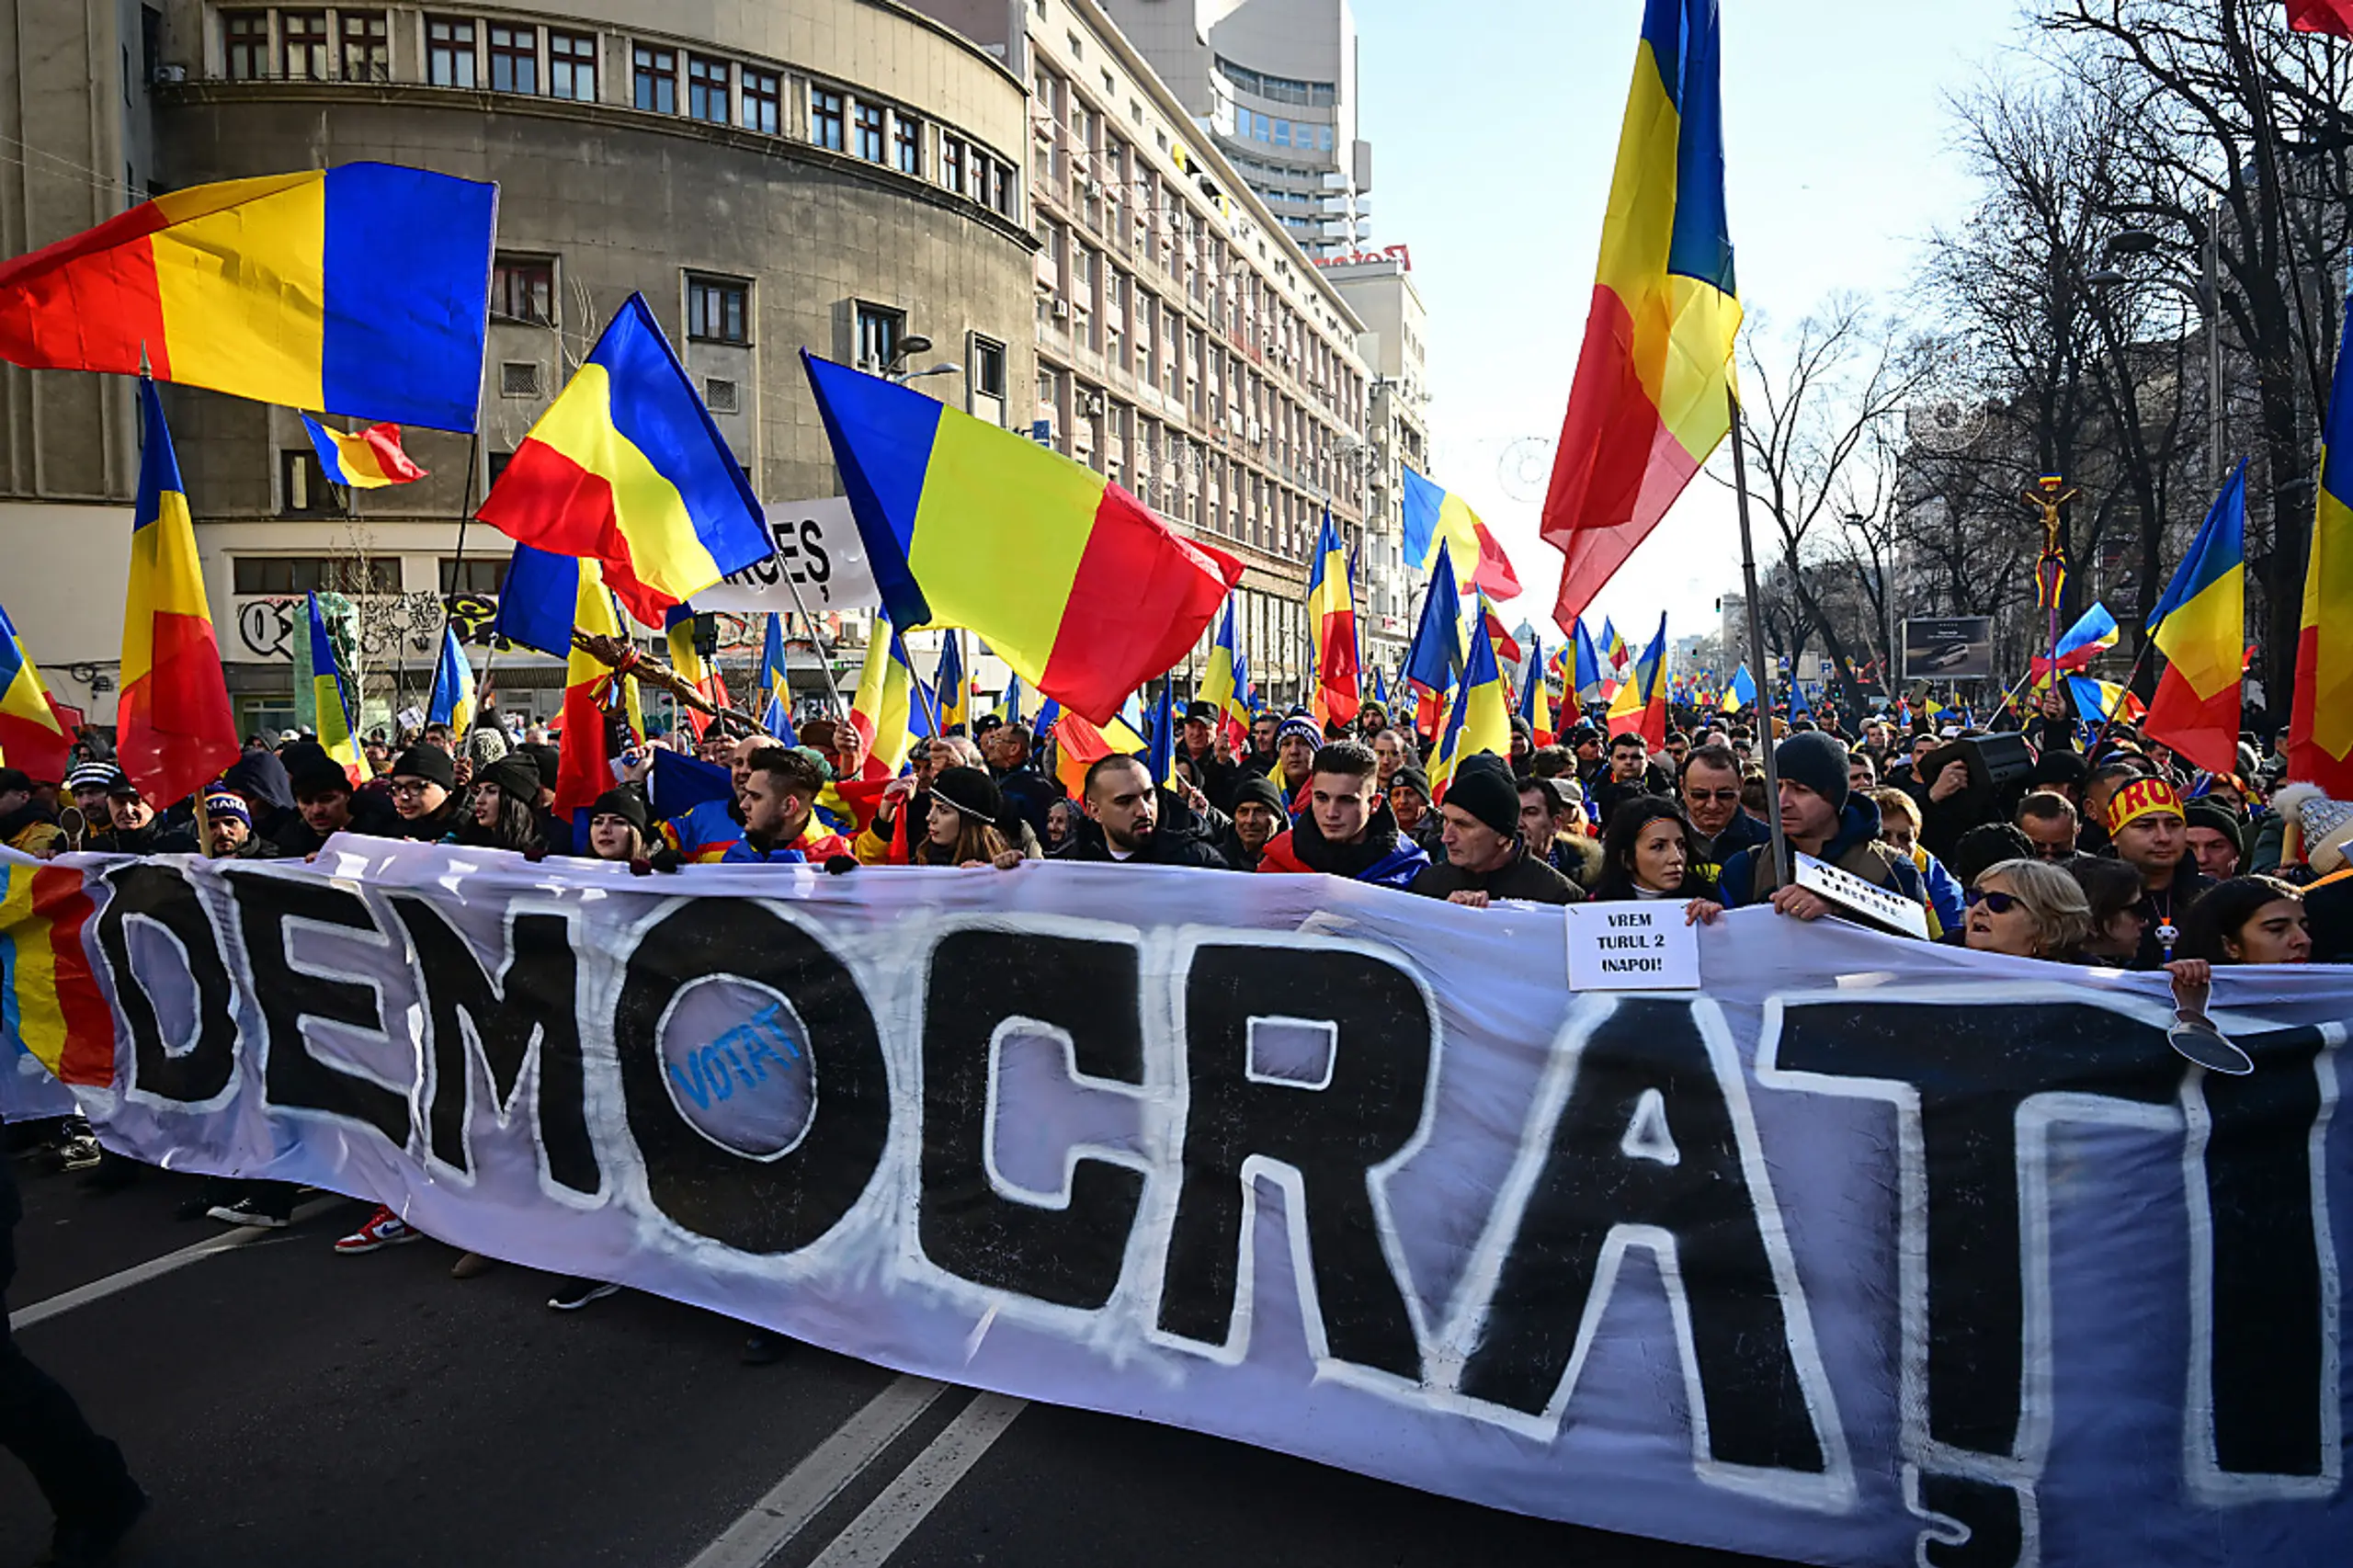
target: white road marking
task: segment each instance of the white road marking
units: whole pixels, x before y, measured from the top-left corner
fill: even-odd
[[[945,1383],[908,1374],[897,1377],[692,1560],[688,1568],[761,1568],[789,1543],[949,1388]]]
[[[19,1332],[38,1323],[137,1286],[210,1257],[263,1239],[281,1235],[281,1230],[260,1227],[240,1227],[229,1233],[214,1236],[14,1311],[8,1317],[11,1333]],[[298,1223],[353,1200],[338,1196],[317,1198],[296,1208],[290,1218]]]
[[[878,1568],[887,1562],[1028,1405],[1028,1401],[986,1392],[975,1398],[812,1563],[810,1568]]]

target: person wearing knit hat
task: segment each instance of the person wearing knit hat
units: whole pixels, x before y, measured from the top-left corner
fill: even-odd
[[[1269,775],[1288,801],[1295,801],[1312,776],[1313,757],[1324,744],[1322,730],[1311,718],[1294,716],[1282,720],[1275,737],[1276,763]]]
[[[1004,812],[1003,796],[995,782],[983,768],[960,765],[942,769],[931,781],[929,811],[923,841],[910,851],[912,864],[928,866],[993,865],[1007,870],[1023,860],[1022,851],[1013,848],[997,824]]]
[[[2161,778],[2143,776],[2128,780],[2110,796],[2103,817],[2113,856],[2141,871],[2144,892],[2139,908],[2147,920],[2145,935],[2131,968],[2153,970],[2172,960],[2178,938],[2180,917],[2215,881],[2200,871],[2189,853],[2183,804],[2173,784]]]
[[[1432,786],[1424,769],[1415,766],[1400,767],[1392,776],[1389,784],[1388,798],[1401,833],[1427,846],[1429,842],[1435,842]],[[1425,841],[1424,828],[1432,828],[1428,843]]]
[[[1833,866],[1928,908],[1926,885],[1918,866],[1905,854],[1881,841],[1881,817],[1876,801],[1850,793],[1847,747],[1834,736],[1813,731],[1792,733],[1777,744],[1773,754],[1779,781],[1779,817],[1791,858],[1802,854]],[[1783,882],[1769,843],[1740,850],[1723,861],[1719,887],[1726,908],[1768,901],[1779,912],[1804,921],[1834,912],[1834,904],[1808,889]]]
[[[290,786],[295,803],[294,812],[268,835],[280,856],[305,857],[315,853],[336,833],[391,837],[404,836],[404,825],[379,790],[356,791],[345,769],[322,756],[293,768]]]
[[[1506,767],[1461,767],[1450,782],[1440,808],[1444,858],[1418,869],[1408,888],[1412,892],[1472,907],[1484,907],[1496,899],[1548,904],[1564,904],[1583,901],[1583,892],[1545,860],[1530,855],[1519,829],[1519,790]]]
[[[1286,803],[1274,783],[1260,775],[1243,774],[1233,786],[1230,824],[1215,846],[1233,869],[1254,871],[1267,845],[1290,824]]]
[[[620,786],[600,795],[589,809],[587,827],[587,858],[636,864],[649,860],[650,815],[644,798],[634,786]]]
[[[428,842],[438,842],[458,825],[454,767],[448,752],[437,746],[420,744],[410,747],[396,758],[389,773],[391,800],[400,822],[400,836]]]
[[[248,856],[259,848],[254,837],[254,824],[251,811],[242,795],[218,783],[207,787],[201,793],[203,835],[202,853],[209,858],[239,858]]]
[[[2245,834],[2241,817],[2227,803],[2206,796],[2186,801],[2184,812],[2188,844],[2200,872],[2219,881],[2237,876],[2245,853]]]
[[[476,847],[529,852],[544,847],[535,808],[539,771],[529,757],[504,755],[481,771],[474,780],[470,793],[468,819],[454,831],[454,841]]]

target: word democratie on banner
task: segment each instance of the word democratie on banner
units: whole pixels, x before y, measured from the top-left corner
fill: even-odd
[[[2213,1017],[2256,1064],[2247,1077],[2211,1077],[2166,1047],[2172,1003],[2152,976],[2069,971],[1819,925],[1798,945],[1770,911],[1738,911],[1699,933],[1696,992],[1572,990],[1564,911],[1457,908],[1327,878],[1225,878],[1129,867],[856,877],[704,867],[688,890],[583,862],[340,837],[312,865],[79,858],[41,868],[50,951],[16,970],[19,1004],[64,1025],[61,1071],[108,1143],[170,1167],[290,1180],[380,1199],[451,1244],[661,1292],[880,1363],[1016,1394],[1165,1421],[1543,1517],[1819,1563],[2318,1563],[2344,1561],[2343,1213],[2353,1198],[2353,1136],[2336,1115],[2352,993],[2342,971],[2217,972]]]

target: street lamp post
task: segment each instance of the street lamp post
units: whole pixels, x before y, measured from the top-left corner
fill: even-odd
[[[2202,259],[2202,276],[2197,283],[2169,271],[2160,271],[2146,279],[2185,297],[2199,312],[2205,328],[2207,343],[2208,437],[2206,475],[2210,487],[2220,487],[2223,472],[2226,432],[2220,326],[2219,195],[2210,204]],[[2149,254],[2161,248],[2164,241],[2154,231],[2129,227],[2110,235],[2102,248],[2107,266],[2090,274],[2086,281],[2097,286],[2120,286],[2133,279],[2115,265],[2120,258]]]

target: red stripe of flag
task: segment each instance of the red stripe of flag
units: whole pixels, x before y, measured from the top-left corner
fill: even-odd
[[[2290,28],[2296,31],[2320,33],[2353,39],[2353,0],[2287,0],[2287,12]]]
[[[591,472],[550,445],[527,437],[518,447],[474,515],[514,539],[524,539],[544,552],[601,562],[605,582],[641,624],[659,628],[676,601],[642,583],[634,574],[627,538],[620,528],[610,483],[603,476]]]
[[[35,870],[31,899],[34,914],[48,922],[57,998],[66,1029],[57,1076],[63,1083],[108,1086],[114,1080],[115,1041],[111,1010],[97,985],[83,948],[82,930],[94,907],[80,870],[51,866]]]
[[[140,369],[142,345],[156,379],[169,380],[170,366],[152,244],[146,237],[166,225],[163,214],[148,202],[97,226],[0,267],[0,357],[23,366],[134,374]]]
[[[1163,525],[1141,502],[1116,484],[1106,486],[1038,687],[1054,695],[1066,710],[1114,713],[1137,686],[1136,672],[1163,673],[1185,657],[1243,573],[1243,562],[1221,551],[1180,537]],[[1141,598],[1154,606],[1157,618],[1137,617],[1125,611]]]

